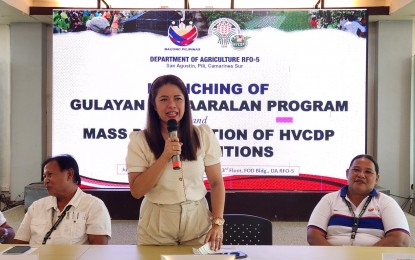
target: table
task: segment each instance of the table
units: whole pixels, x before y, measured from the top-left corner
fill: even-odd
[[[327,246],[223,246],[223,249],[230,250],[237,250],[245,252],[248,256],[247,260],[302,260],[307,259],[330,260],[368,260],[382,260],[382,253],[398,253],[415,254],[415,248],[407,247],[403,248],[393,247],[362,247],[340,246],[333,247]],[[148,246],[126,245],[42,245],[31,254],[39,254],[39,260],[52,260],[57,259],[68,260],[72,260],[76,259],[85,260],[97,259],[102,260],[111,260],[120,259],[127,260],[131,259],[138,260],[160,260],[160,255],[187,254],[193,254],[191,246]],[[0,245],[1,251],[13,245]]]

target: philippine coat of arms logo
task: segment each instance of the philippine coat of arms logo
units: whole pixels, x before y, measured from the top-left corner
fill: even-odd
[[[179,46],[187,46],[193,43],[196,38],[197,38],[198,34],[197,29],[193,24],[194,23],[190,21],[187,25],[184,23],[184,19],[183,19],[177,24],[177,26],[175,21],[172,22],[168,30],[168,35],[171,41],[175,44]]]
[[[208,33],[210,35],[214,35],[218,37],[218,42],[222,47],[226,48],[230,44],[234,49],[239,50],[244,49],[247,45],[247,41],[250,37],[243,36],[240,29],[239,25],[233,20],[228,18],[221,18],[212,22],[209,28]]]

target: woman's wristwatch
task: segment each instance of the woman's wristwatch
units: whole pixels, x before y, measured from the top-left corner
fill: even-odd
[[[219,226],[223,226],[225,222],[226,221],[222,218],[218,217],[217,218],[213,218],[212,220],[212,224],[218,225]]]
[[[8,229],[6,228],[4,228],[4,233],[0,238],[0,243],[4,243],[7,239],[8,235]]]

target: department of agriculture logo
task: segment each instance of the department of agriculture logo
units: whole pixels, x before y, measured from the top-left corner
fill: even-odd
[[[190,20],[187,26],[184,22],[183,18],[179,23],[177,26],[175,21],[173,21],[168,30],[168,34],[171,41],[175,44],[179,46],[187,46],[193,43],[195,39],[196,39],[198,34],[197,29]]]
[[[240,50],[244,49],[247,45],[247,41],[250,37],[243,36],[240,29],[239,25],[233,20],[228,18],[221,18],[212,22],[209,28],[208,33],[210,35],[214,35],[218,37],[218,42],[221,46],[226,48],[230,44],[235,50]]]

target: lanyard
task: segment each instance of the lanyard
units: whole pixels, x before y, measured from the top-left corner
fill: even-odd
[[[372,196],[369,196],[357,218],[353,210],[351,203],[343,197],[344,202],[345,202],[349,209],[349,210],[353,217],[353,223],[351,237],[352,243],[351,243],[353,246],[353,242],[355,238],[358,228],[359,222],[366,209],[370,202],[372,198]]]
[[[55,211],[56,210],[52,209],[52,222],[53,226],[51,228],[46,234],[43,240],[42,244],[46,244],[47,241],[50,237],[53,231],[56,230],[56,229],[61,222],[65,216],[67,212],[71,207],[73,205],[68,205],[64,210],[60,216],[59,217],[57,221],[53,224],[54,213]]]

